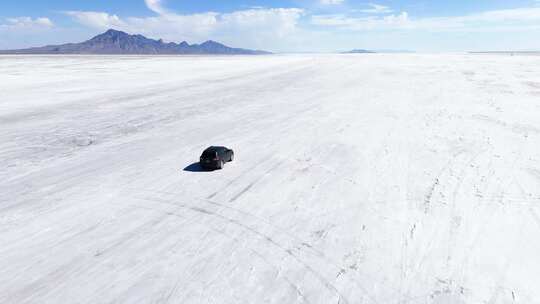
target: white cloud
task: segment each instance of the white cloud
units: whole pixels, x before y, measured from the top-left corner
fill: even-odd
[[[145,0],[145,3],[148,8],[154,12],[161,15],[170,13],[162,6],[161,0]]]
[[[349,30],[368,30],[385,29],[402,28],[407,27],[410,23],[409,17],[407,12],[403,12],[398,15],[390,15],[379,17],[350,17],[341,14],[335,15],[318,15],[312,16],[311,21],[313,25],[332,27]]]
[[[359,10],[359,12],[365,13],[376,14],[390,13],[393,12],[389,7],[377,4],[371,3],[367,5],[371,7],[372,8]]]
[[[125,26],[125,22],[120,19],[117,15],[111,15],[107,13],[102,12],[82,11],[67,11],[66,14],[76,19],[80,23],[87,26],[99,29],[117,28],[121,28]]]
[[[381,16],[356,17],[342,14],[338,15],[315,15],[310,18],[313,25],[329,27],[344,30],[419,30],[440,31],[457,30],[476,31],[481,30],[485,31],[494,30],[500,30],[501,28],[524,29],[538,24],[540,20],[540,8],[531,7],[533,8],[520,8],[504,10],[496,10],[461,16],[422,18],[411,18],[407,12]]]
[[[0,49],[13,49],[44,44],[42,43],[45,39],[48,43],[55,40],[49,40],[51,34],[55,32],[58,28],[49,18],[43,17],[34,18],[23,16],[21,17],[13,17],[2,20],[0,20]]]
[[[498,10],[482,12],[477,14],[454,18],[458,21],[468,22],[473,21],[487,21],[491,22],[508,21],[536,21],[540,20],[540,8],[515,8],[517,9]]]
[[[324,5],[338,5],[343,4],[345,0],[320,0],[320,3]]]
[[[15,17],[11,18],[7,18],[5,24],[1,24],[0,27],[4,29],[12,30],[23,29],[29,29],[50,28],[54,26],[53,22],[49,18],[41,17],[34,19],[30,17]]]

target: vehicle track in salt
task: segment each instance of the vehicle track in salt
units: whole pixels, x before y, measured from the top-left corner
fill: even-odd
[[[447,244],[445,264],[448,272],[452,268],[451,263],[453,259],[453,255],[452,251],[456,246],[457,228],[454,222],[459,210],[458,202],[457,198],[460,190],[471,166],[479,157],[486,154],[488,150],[481,148],[467,150],[461,150],[457,153],[449,160],[445,164],[434,177],[435,182],[426,192],[422,206],[424,217],[420,219],[420,223],[427,219],[430,220],[431,213],[440,211],[440,208],[449,208],[447,226],[436,225],[426,243],[422,245],[421,256],[418,260],[414,273],[408,275],[408,277],[413,278],[418,276],[429,254],[434,250],[441,235],[447,234]],[[406,290],[403,294],[400,290],[400,300],[407,301],[411,300],[410,290]],[[481,232],[491,217],[488,217],[480,226],[475,238],[480,237]],[[449,199],[447,203],[438,200],[434,195],[436,190],[440,193],[442,199]],[[476,242],[472,242],[471,246],[467,247],[467,251],[471,252],[476,244]],[[468,255],[460,262],[463,264],[467,263]],[[426,293],[426,297],[433,297],[433,292]],[[454,282],[453,278],[449,278],[450,281]],[[434,205],[437,201],[440,204]],[[414,298],[423,298],[414,296]]]
[[[534,202],[533,204],[529,204],[529,206],[528,210],[534,221],[540,230],[540,217],[539,213],[533,208],[540,206],[540,196],[533,201]],[[531,177],[535,179],[536,183],[540,186],[540,171],[536,169],[528,169],[530,170],[526,170],[526,171]],[[523,187],[521,187],[523,195],[523,199],[525,200],[529,199],[530,201],[530,196],[526,195],[525,194],[525,190],[524,192]]]
[[[346,298],[336,287],[336,286],[326,279],[325,276],[318,271],[301,257],[299,248],[289,248],[277,241],[271,236],[261,231],[260,229],[244,223],[240,220],[224,215],[220,213],[203,208],[191,205],[184,205],[176,203],[174,201],[155,198],[139,198],[139,199],[156,203],[167,204],[197,213],[199,215],[216,218],[224,222],[238,227],[249,232],[262,240],[267,244],[281,252],[281,254],[285,254],[317,278],[324,287],[333,293],[344,303],[348,303]],[[172,212],[165,212],[165,216],[170,216]],[[227,238],[233,238],[232,236],[228,235]],[[172,213],[172,215],[177,215],[179,214]],[[270,257],[270,255],[262,255],[265,256]],[[133,207],[137,207],[136,205],[132,205]],[[193,219],[197,218],[196,215]]]
[[[333,261],[322,252],[313,247],[306,241],[296,236],[285,230],[274,225],[268,220],[256,215],[234,207],[208,199],[200,198],[195,200],[206,205],[204,208],[197,204],[187,204],[181,203],[178,200],[169,197],[179,195],[173,193],[169,193],[161,191],[156,192],[144,190],[154,196],[150,197],[135,197],[135,199],[177,207],[194,212],[205,217],[217,218],[221,221],[238,227],[265,241],[268,245],[289,256],[298,264],[317,277],[323,286],[340,297],[342,303],[349,303],[347,299],[334,284],[329,281],[326,277],[336,278],[335,273],[345,273],[339,278],[344,278],[351,281],[373,303],[379,303],[371,293],[358,281],[357,274],[351,276],[351,272],[343,272],[344,268],[340,266],[338,262]],[[330,268],[328,276],[315,269],[320,269],[318,263],[321,263]],[[157,198],[156,195],[159,196],[170,196],[167,198]],[[272,233],[263,232],[268,230],[272,231]],[[393,287],[385,286],[391,289],[395,289]],[[230,210],[233,214],[228,214]]]

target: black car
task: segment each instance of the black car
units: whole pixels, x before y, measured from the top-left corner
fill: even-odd
[[[233,161],[234,157],[234,151],[225,147],[219,146],[212,146],[204,150],[200,158],[200,164],[203,169],[222,169],[227,161],[228,162]]]

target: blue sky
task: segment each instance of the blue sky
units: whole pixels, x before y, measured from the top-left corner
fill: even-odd
[[[406,49],[430,52],[481,50],[540,50],[540,0],[415,1],[411,0],[379,1],[345,0],[239,0],[217,1],[202,0],[196,1],[174,0],[17,0],[3,0],[0,4],[0,48],[8,49],[85,40],[109,28],[113,28],[171,41],[201,42],[210,39],[217,40],[233,46],[262,49],[280,52],[331,52],[356,48],[377,49]]]

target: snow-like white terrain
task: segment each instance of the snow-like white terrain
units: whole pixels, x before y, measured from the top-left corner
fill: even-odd
[[[454,303],[540,303],[540,57],[483,55],[384,55],[372,54],[239,57],[198,57],[0,56],[0,303]],[[234,149],[237,158],[220,171],[198,172],[193,164],[208,145],[225,145]]]

